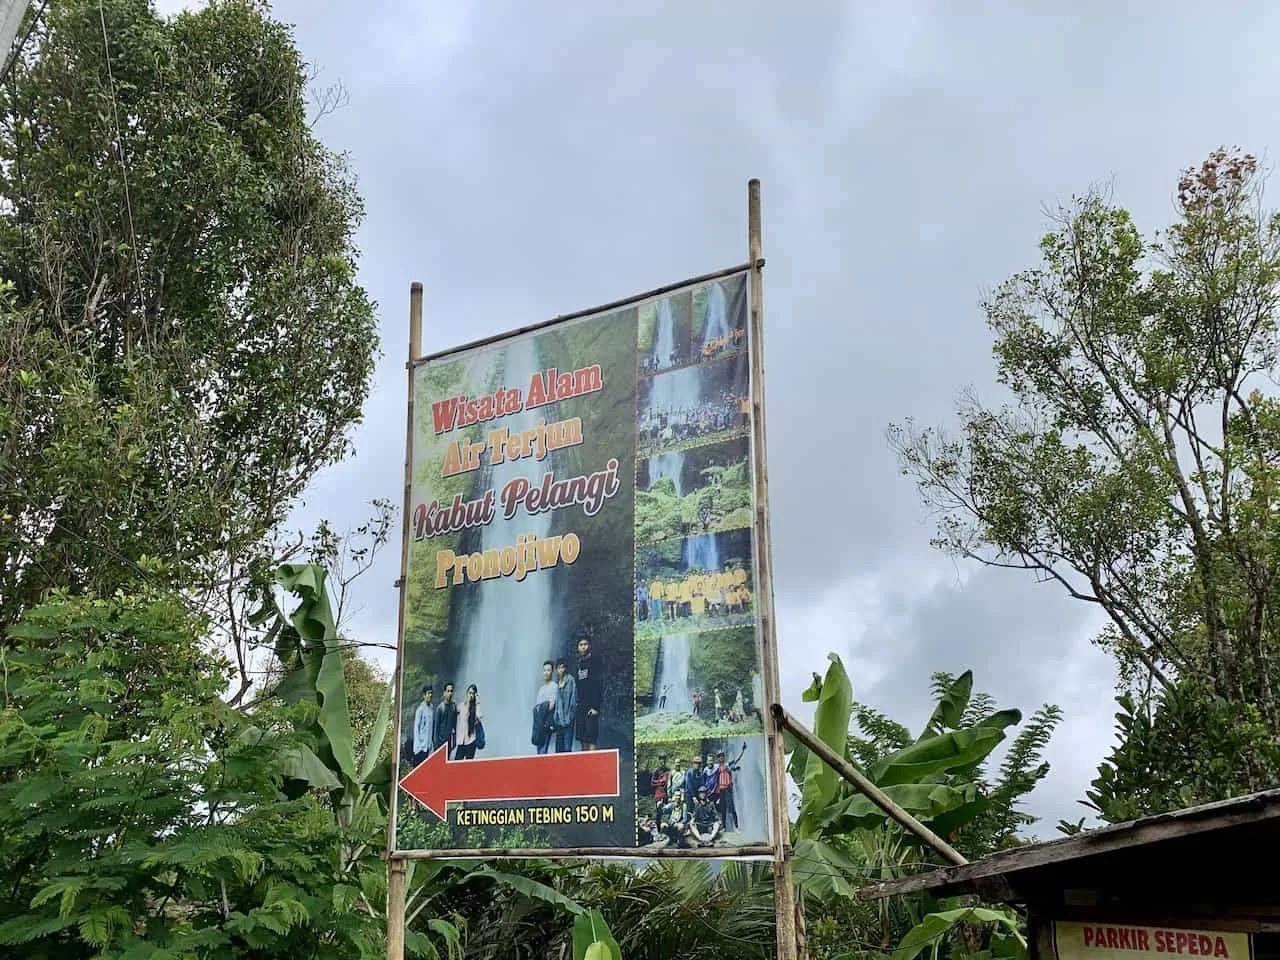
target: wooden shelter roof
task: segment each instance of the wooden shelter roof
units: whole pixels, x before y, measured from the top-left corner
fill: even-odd
[[[875,899],[926,890],[936,896],[975,894],[989,901],[1030,904],[1049,909],[1089,908],[1148,909],[1165,915],[1171,906],[1222,916],[1224,909],[1257,918],[1273,915],[1280,922],[1280,874],[1274,866],[1280,853],[1280,788],[1088,831],[1052,841],[1008,849],[974,862],[862,888],[862,899]]]

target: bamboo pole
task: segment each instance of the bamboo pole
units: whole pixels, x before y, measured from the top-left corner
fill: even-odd
[[[406,863],[404,859],[396,858],[389,863],[387,895],[387,960],[403,960],[405,951],[406,911]]]
[[[945,859],[955,865],[966,865],[969,861],[941,838],[896,803],[852,765],[793,717],[778,703],[773,703],[772,710],[777,724],[790,732],[802,743],[890,817],[911,832]]]
[[[734,847],[659,848],[637,847],[586,847],[540,848],[430,849],[401,851],[396,856],[402,860],[465,859],[676,859],[699,858],[707,859],[744,858],[771,860],[774,856],[774,848],[767,846],[738,846]]]
[[[749,342],[751,370],[753,478],[756,508],[756,553],[754,557],[757,601],[761,614],[761,648],[763,692],[766,704],[777,704],[780,698],[773,596],[770,529],[769,525],[762,327],[763,321],[761,181],[752,178],[748,185]],[[775,724],[766,724],[769,761],[771,832],[774,851],[774,871],[777,960],[796,960],[801,954],[802,947],[797,936],[797,907],[791,871],[784,742]]]
[[[410,312],[407,372],[407,408],[403,502],[402,507],[401,573],[397,585],[399,592],[399,605],[396,662],[393,677],[393,718],[392,778],[388,810],[387,842],[388,876],[387,899],[387,960],[404,960],[406,882],[406,864],[403,858],[395,856],[399,793],[401,743],[402,681],[404,650],[404,627],[406,608],[413,468],[414,401],[414,366],[422,352],[422,283],[415,281],[410,286]]]

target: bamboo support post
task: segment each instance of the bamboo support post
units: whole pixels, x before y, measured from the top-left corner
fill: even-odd
[[[403,960],[405,950],[406,914],[406,860],[397,858],[390,861],[388,867],[387,906],[387,960]]]
[[[834,751],[811,731],[800,723],[776,701],[772,706],[772,712],[778,725],[789,731],[805,746],[890,817],[916,836],[928,846],[953,865],[963,865],[969,862],[966,858],[895,802],[851,764]]]
[[[756,596],[761,615],[761,659],[764,700],[769,704],[777,703],[780,698],[773,596],[770,529],[769,524],[763,350],[762,222],[760,181],[752,178],[748,185],[749,342],[751,372],[753,473],[756,510],[756,549],[755,562]],[[777,960],[797,960],[802,949],[797,936],[797,904],[791,873],[787,792],[783,739],[773,724],[767,724],[767,751],[769,756],[771,833],[774,853]]]
[[[414,402],[414,367],[422,352],[422,283],[414,281],[410,288],[410,313],[407,376],[408,391],[402,519],[401,570],[397,585],[399,592],[399,603],[396,662],[393,677],[393,707],[392,728],[394,740],[392,752],[392,777],[388,810],[387,839],[388,880],[387,895],[387,960],[403,960],[405,935],[406,861],[395,855],[399,792],[401,744],[401,679],[403,667],[403,642],[410,535],[409,529],[412,491]]]

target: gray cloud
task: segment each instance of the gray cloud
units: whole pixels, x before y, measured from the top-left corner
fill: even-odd
[[[625,10],[564,3],[317,4],[277,2],[307,55],[350,89],[351,103],[317,128],[329,145],[349,151],[367,201],[362,280],[382,305],[385,356],[357,443],[357,458],[319,476],[298,519],[357,523],[364,499],[398,495],[402,465],[406,293],[412,278],[426,283],[425,346],[437,349],[745,260],[745,181],[757,175],[764,183],[769,444],[784,699],[805,716],[798,694],[832,649],[851,663],[859,696],[916,724],[923,720],[930,669],[973,667],[980,685],[1024,710],[1055,700],[1068,714],[1050,754],[1055,772],[1031,805],[1046,817],[1070,816],[1111,736],[1111,667],[1090,645],[1092,611],[1012,573],[957,568],[927,547],[930,527],[883,441],[886,422],[908,416],[945,423],[957,391],[969,384],[998,402],[979,292],[1035,261],[1043,207],[1109,177],[1145,229],[1168,222],[1175,174],[1221,143],[1267,149],[1280,70],[1271,51],[1280,9],[1258,1],[1218,11],[1199,5],[1080,3],[1058,15],[1011,3],[806,3],[795,12],[762,2],[726,6],[661,3]],[[366,581],[353,628],[368,638],[393,639],[398,551],[392,549]]]

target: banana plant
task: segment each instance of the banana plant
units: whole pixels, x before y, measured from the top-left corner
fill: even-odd
[[[940,960],[944,946],[954,933],[977,927],[982,931],[981,939],[986,941],[986,947],[965,950],[966,960],[1027,960],[1028,953],[1026,940],[1020,929],[1018,917],[1010,909],[971,906],[930,913],[906,934],[892,954],[890,960],[915,960],[923,952],[928,952],[931,960]]]
[[[904,728],[859,705],[853,699],[850,678],[840,658],[833,653],[824,676],[815,675],[802,699],[816,704],[813,730],[820,740],[864,772],[890,798],[939,835],[950,837],[990,812],[993,804],[1013,801],[984,782],[984,762],[1022,717],[1018,710],[994,710],[985,696],[974,696],[972,671],[954,677],[939,675],[936,706],[921,732],[913,738]],[[890,823],[883,812],[802,745],[789,739],[789,773],[801,786],[800,810],[796,826],[796,873],[806,894],[820,898],[849,894],[851,887],[846,878],[865,871],[876,831],[895,833],[895,861],[900,867],[920,858],[919,842]],[[870,745],[850,735],[850,724],[856,711],[860,722],[885,732],[893,748],[865,749]],[[1042,724],[1056,724],[1056,707],[1038,712],[1035,736],[1047,739]],[[1024,793],[1048,768],[1042,766],[1031,780],[1020,771]],[[893,869],[887,861],[877,860],[877,872]],[[1030,762],[1039,757],[1031,750],[1026,752]]]

